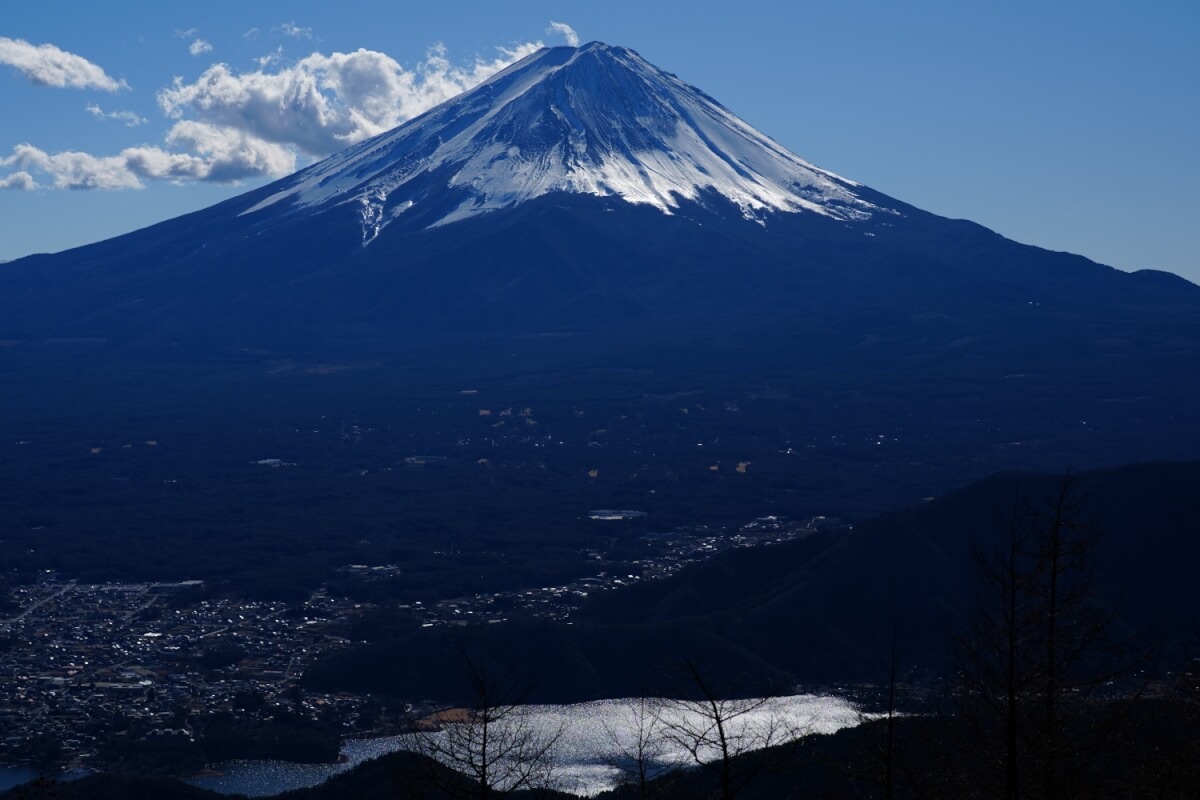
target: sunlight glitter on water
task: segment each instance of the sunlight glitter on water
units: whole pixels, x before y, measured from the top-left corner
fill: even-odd
[[[653,773],[690,762],[691,754],[664,734],[668,728],[703,722],[703,716],[671,703],[658,700],[616,699],[569,705],[526,706],[521,718],[531,729],[549,737],[561,730],[554,753],[554,788],[584,796],[593,796],[616,785],[629,761],[628,754],[638,749],[639,728],[645,733],[647,721],[653,728],[653,745],[644,753]],[[408,735],[365,740],[348,740],[343,750],[348,760],[340,764],[295,764],[267,761],[235,761],[214,765],[221,775],[198,778],[190,783],[215,791],[259,797],[320,783],[363,762],[399,750],[412,749],[413,741]],[[738,715],[730,734],[751,742],[761,741],[770,733],[773,743],[811,733],[829,733],[859,724],[863,715],[847,700],[833,696],[795,695],[754,702],[754,710]],[[711,758],[716,752],[703,750],[702,757]]]

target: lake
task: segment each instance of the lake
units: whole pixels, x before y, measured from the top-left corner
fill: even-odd
[[[703,717],[692,710],[657,700],[618,699],[571,705],[526,706],[521,709],[522,723],[545,736],[559,735],[554,756],[555,788],[589,797],[613,787],[619,781],[624,754],[634,750],[639,737],[639,722],[659,726],[658,731],[700,723]],[[213,765],[221,775],[192,779],[191,784],[227,794],[242,793],[254,798],[315,785],[364,761],[400,750],[415,749],[412,735],[347,741],[343,750],[347,762],[336,764],[299,764],[271,761],[234,761]],[[733,727],[735,734],[757,742],[771,732],[777,742],[782,731],[796,735],[831,732],[858,724],[863,718],[856,706],[843,698],[814,695],[797,695],[757,701],[754,710],[738,716]],[[662,740],[649,755],[659,770],[688,762],[688,753],[679,746]]]

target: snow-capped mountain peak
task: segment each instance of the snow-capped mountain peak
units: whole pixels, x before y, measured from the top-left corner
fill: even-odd
[[[763,135],[702,92],[648,63],[632,50],[594,42],[579,47],[544,48],[504,70],[478,86],[387,133],[354,146],[277,183],[275,191],[243,212],[251,214],[286,201],[295,209],[350,203],[359,208],[365,246],[390,222],[418,204],[436,203],[440,210],[432,225],[442,225],[559,191],[609,196],[671,212],[687,201],[700,201],[715,193],[735,204],[746,218],[757,218],[766,211],[815,213],[842,220],[864,219],[881,210],[857,194],[858,184],[813,166]]]

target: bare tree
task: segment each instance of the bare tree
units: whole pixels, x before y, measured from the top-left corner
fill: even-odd
[[[887,684],[881,688],[882,712],[875,710],[875,703],[855,709],[856,724],[880,733],[879,740],[874,737],[866,738],[847,755],[834,759],[831,763],[838,775],[856,788],[857,796],[882,797],[889,800],[899,795],[902,784],[915,782],[911,767],[898,756],[899,721],[902,715],[897,706],[901,698],[901,655],[899,621],[893,612],[887,670]]]
[[[972,555],[980,582],[979,601],[968,629],[957,641],[959,719],[974,741],[968,750],[982,759],[985,769],[976,782],[979,791],[1013,800],[1025,797],[1063,798],[1086,795],[1096,759],[1123,734],[1129,713],[1145,686],[1135,677],[1144,662],[1144,650],[1134,637],[1118,637],[1115,611],[1100,604],[1095,595],[1092,564],[1098,539],[1095,526],[1084,519],[1085,498],[1068,472],[1044,500],[1031,502],[1018,496],[998,519],[1001,541],[993,548],[977,547]]]
[[[796,741],[807,731],[792,722],[774,708],[776,697],[768,696],[746,699],[726,699],[740,694],[733,686],[726,692],[721,692],[695,662],[687,661],[678,667],[687,689],[685,699],[665,700],[660,718],[665,743],[683,751],[692,763],[716,776],[719,780],[721,800],[734,800],[749,782],[759,775],[768,765],[765,760],[752,765],[738,758],[752,752]]]
[[[525,702],[531,687],[512,672],[497,674],[478,659],[465,654],[463,658],[471,699],[470,707],[444,712],[439,716],[440,731],[416,736],[416,750],[471,780],[465,782],[447,777],[443,771],[430,770],[430,778],[440,791],[451,797],[488,799],[507,795],[520,790],[549,788],[553,782],[556,748],[564,730],[563,724],[548,728],[536,722]]]
[[[895,792],[895,770],[894,766],[896,702],[897,683],[899,667],[898,623],[893,615],[887,698],[887,709],[885,721],[885,730],[884,763],[882,781],[886,800],[893,800]]]
[[[1084,516],[1087,495],[1080,490],[1074,476],[1067,472],[1041,508],[1033,507],[1035,580],[1042,617],[1042,680],[1035,688],[1041,708],[1040,726],[1033,726],[1033,764],[1043,798],[1088,797],[1088,781],[1095,778],[1095,765],[1130,735],[1133,709],[1150,683],[1151,648],[1139,634],[1119,634],[1117,609],[1101,604],[1096,594],[1093,562],[1099,539],[1098,526]]]
[[[1021,711],[1039,675],[1032,645],[1042,623],[1033,598],[1034,567],[1029,544],[1032,537],[1024,499],[1015,494],[1008,510],[996,513],[996,528],[1001,534],[1000,541],[993,549],[976,542],[970,555],[980,584],[975,611],[967,630],[954,641],[959,680],[956,688],[965,707],[959,709],[962,720],[969,725],[975,742],[997,742],[1000,747],[980,746],[971,749],[983,761],[985,769],[998,772],[1002,779],[994,783],[1006,800],[1019,800],[1021,793],[1021,753],[1024,737]]]
[[[655,795],[655,781],[664,777],[678,766],[667,758],[666,740],[663,735],[662,700],[648,697],[644,693],[632,703],[627,720],[621,723],[610,723],[606,718],[602,723],[607,738],[615,750],[615,758],[610,759],[610,764],[621,772],[622,783],[635,787],[640,798],[648,798]]]

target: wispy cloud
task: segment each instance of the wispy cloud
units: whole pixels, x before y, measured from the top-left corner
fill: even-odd
[[[213,50],[213,46],[207,41],[203,39],[197,38],[190,44],[189,49],[190,54],[194,56],[198,56]]]
[[[292,22],[285,22],[277,28],[287,36],[294,38],[311,40],[314,38],[312,28],[299,26]]]
[[[242,38],[249,39],[257,39],[260,34],[260,29],[256,27],[252,27],[242,34]]]
[[[35,84],[60,88],[93,88],[113,92],[127,87],[124,81],[118,81],[109,76],[102,68],[83,57],[63,50],[52,44],[34,45],[24,40],[0,37],[0,63],[13,67]]]
[[[548,34],[559,34],[564,36],[568,45],[572,47],[578,47],[580,44],[580,37],[572,27],[567,23],[555,21],[551,21],[546,32]]]
[[[414,69],[406,69],[387,54],[361,49],[351,53],[313,54],[289,66],[280,66],[274,57],[262,61],[259,69],[241,73],[224,64],[214,64],[191,84],[179,79],[158,94],[159,108],[174,122],[161,146],[145,145],[127,148],[109,157],[74,151],[49,153],[30,144],[18,145],[8,157],[0,158],[0,185],[6,188],[41,188],[38,183],[60,189],[141,189],[150,180],[232,182],[260,176],[281,177],[294,171],[299,160],[316,158],[385,131],[474,86],[501,69],[541,48],[541,42],[533,42],[501,49],[493,59],[478,58],[468,66],[452,65],[443,46],[434,46]],[[94,116],[132,122],[132,112],[105,113],[98,105],[87,107]]]
[[[254,60],[259,64],[260,70],[272,65],[276,64],[282,61],[283,57],[283,46],[281,45],[271,52]]]
[[[109,119],[123,122],[128,127],[135,127],[148,123],[147,119],[131,111],[105,112],[98,104],[88,104],[85,108],[89,113],[98,118],[103,119]]]

